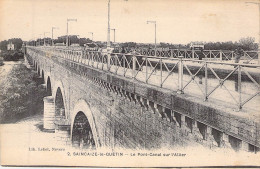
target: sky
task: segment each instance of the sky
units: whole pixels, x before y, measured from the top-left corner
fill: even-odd
[[[146,24],[148,20],[156,21],[157,35],[157,43],[162,42],[173,43],[177,44],[180,43],[184,44],[193,41],[237,41],[243,37],[254,37],[258,42],[259,22],[259,10],[258,5],[252,4],[247,4],[244,2],[258,2],[255,0],[111,0],[111,13],[110,15],[111,19],[110,23],[111,27],[116,29],[116,42],[126,42],[153,43],[155,38],[155,31],[154,24]],[[11,38],[21,38],[24,40],[30,40],[44,36],[44,32],[50,32],[45,33],[46,37],[52,37],[51,33],[52,27],[57,27],[60,29],[54,29],[54,39],[62,35],[66,35],[66,30],[67,18],[75,18],[78,22],[69,22],[69,34],[79,35],[81,37],[91,38],[90,32],[94,32],[94,40],[99,41],[107,41],[107,26],[108,0],[0,0],[0,41]],[[114,36],[111,30],[111,42]]]

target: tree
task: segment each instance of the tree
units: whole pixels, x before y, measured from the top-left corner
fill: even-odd
[[[0,43],[0,50],[5,51],[7,50],[7,47],[8,41],[6,40],[2,41]]]
[[[256,50],[257,48],[257,46],[255,44],[255,38],[251,37],[247,37],[245,38],[241,38],[239,41],[239,43],[244,50]]]
[[[15,48],[15,50],[20,50],[22,46],[23,42],[22,39],[18,38],[13,38],[11,39],[5,40],[0,42],[0,49],[4,51],[8,50],[7,49],[7,45],[11,42],[14,44]]]
[[[126,42],[122,44],[122,48],[123,47],[136,48],[136,43],[134,42]]]
[[[79,41],[80,46],[84,46],[84,44],[89,43],[93,43],[91,42],[93,41],[88,38],[80,38]]]

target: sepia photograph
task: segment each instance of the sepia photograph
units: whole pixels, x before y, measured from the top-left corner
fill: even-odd
[[[18,166],[23,167],[197,167],[260,167],[260,16],[260,0],[254,0],[0,0],[0,165],[6,167]]]

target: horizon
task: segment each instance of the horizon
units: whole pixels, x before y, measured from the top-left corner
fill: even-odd
[[[219,43],[217,42],[224,43],[230,42],[235,43],[239,43],[239,39],[238,41],[199,41],[201,42],[197,41],[193,41],[186,43],[176,43],[162,42],[158,42],[157,45],[160,45],[160,43],[165,43],[171,45],[189,45],[191,43],[200,43],[204,44],[209,43]],[[147,44],[154,45],[154,42],[139,42],[127,41],[125,42],[114,42],[117,43],[130,43],[143,44]],[[0,42],[3,41],[7,41],[13,39],[20,39],[15,37],[13,38],[2,40]],[[93,40],[93,42],[96,42],[107,43],[107,41],[99,41],[101,40],[97,41]],[[30,40],[26,41],[20,38],[23,42],[31,42],[36,40]],[[60,37],[65,36],[67,35],[62,35],[58,37],[53,39],[53,40],[57,40]],[[89,37],[81,37],[78,39],[85,38],[91,40]],[[45,39],[51,39],[50,37],[46,37]],[[115,43],[111,40],[110,41],[111,43]],[[255,39],[255,44],[258,44]],[[75,35],[68,35],[71,36],[77,36]],[[248,38],[246,37],[241,37],[244,38]],[[41,38],[36,39],[38,40]],[[43,40],[43,39],[44,38],[40,39]]]
[[[193,1],[189,0],[182,1],[180,0],[167,0],[163,1],[153,0],[144,0],[140,1],[134,0],[111,0],[111,23],[110,21],[111,28],[116,28],[116,42],[121,43],[130,42],[154,44],[154,25],[145,23],[149,20],[156,20],[157,24],[157,43],[184,44],[197,41],[202,42],[236,42],[242,38],[251,37],[255,38],[255,42],[258,42],[258,19],[258,5],[246,4],[247,0],[230,0],[226,1],[222,0],[218,1],[202,0]],[[12,38],[20,38],[26,41],[37,38],[43,38],[44,32],[51,32],[51,27],[60,27],[54,30],[54,39],[65,34],[66,37],[66,22],[67,18],[75,18],[78,22],[69,22],[69,35],[74,34],[91,39],[89,32],[94,32],[94,41],[101,41],[105,42],[107,38],[107,0],[101,0],[97,1],[91,0],[87,1],[79,0],[74,1],[68,0],[63,1],[59,0],[50,1],[16,0],[9,1],[5,0],[0,1],[0,14],[1,18],[0,41]],[[110,31],[110,40],[113,41],[113,31]],[[51,33],[46,33],[46,37],[51,37]]]

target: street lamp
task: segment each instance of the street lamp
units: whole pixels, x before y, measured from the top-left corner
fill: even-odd
[[[156,21],[147,21],[147,24],[151,23],[155,25],[155,57],[156,55],[157,50],[156,45]]]
[[[39,34],[40,38],[39,42],[39,46],[41,46],[41,42],[42,34]]]
[[[53,40],[53,30],[56,29],[60,29],[57,27],[52,27],[52,45],[51,43],[52,47],[54,45]]]
[[[111,47],[110,40],[110,0],[108,0],[108,23],[107,36],[107,49]],[[127,1],[129,0],[124,0]]]
[[[74,21],[77,22],[77,19],[67,19],[67,33],[66,44],[67,48],[69,46],[69,42],[68,31],[68,24],[70,21]]]
[[[110,29],[114,31],[114,44],[115,42],[115,30],[117,29]]]
[[[108,0],[108,28],[107,32],[108,30],[107,35],[107,48],[110,48],[111,44],[110,46],[110,0]]]
[[[93,43],[93,32],[87,32],[91,34],[92,34],[92,39],[91,39]]]
[[[44,32],[44,46],[46,46],[45,39],[45,34],[50,32]]]
[[[35,40],[34,46],[37,46],[37,37],[34,37],[34,42]]]
[[[260,3],[258,2],[246,2],[244,3],[250,4],[254,4],[258,5],[259,9],[259,31],[258,38],[259,36],[258,47],[258,65],[260,65]]]

